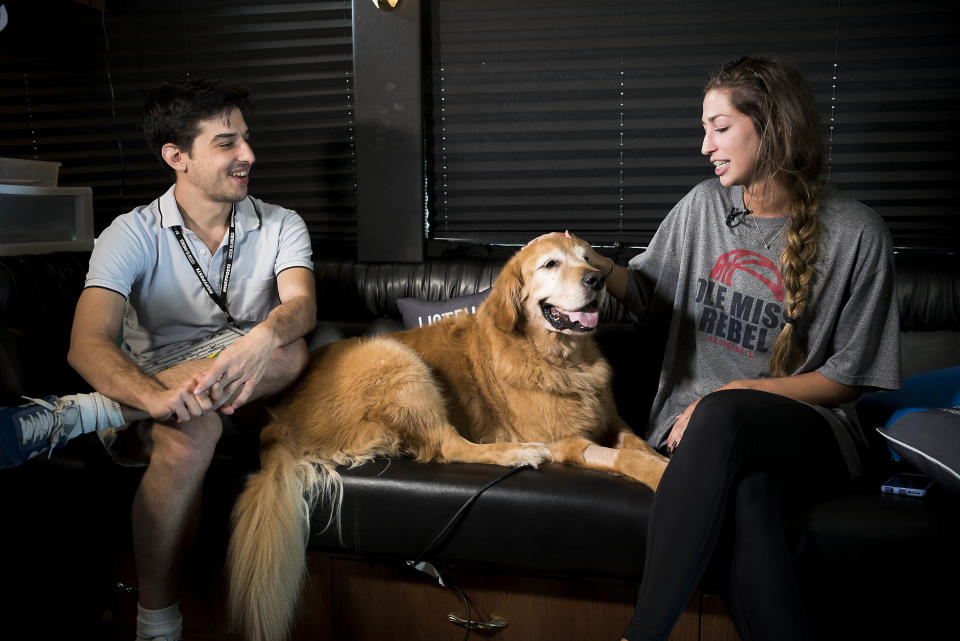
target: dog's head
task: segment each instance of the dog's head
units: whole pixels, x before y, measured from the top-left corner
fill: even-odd
[[[496,326],[503,331],[511,331],[524,324],[528,330],[537,328],[550,332],[571,335],[589,335],[598,324],[599,312],[605,296],[605,282],[600,269],[589,262],[590,244],[568,233],[547,235],[527,245],[511,258],[502,270],[485,304],[488,311],[493,313]]]

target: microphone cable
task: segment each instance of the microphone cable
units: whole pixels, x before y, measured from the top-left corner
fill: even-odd
[[[532,465],[523,465],[512,469],[506,473],[496,478],[475,492],[457,511],[447,522],[421,553],[415,559],[406,561],[406,564],[416,570],[435,577],[441,586],[450,587],[456,591],[464,603],[466,611],[465,632],[464,641],[468,640],[472,626],[483,623],[472,619],[469,601],[464,592],[457,586],[443,576],[437,566],[429,561],[424,560],[427,556],[448,539],[457,525],[462,521],[468,511],[472,507],[482,494],[492,487],[526,469],[532,469]]]

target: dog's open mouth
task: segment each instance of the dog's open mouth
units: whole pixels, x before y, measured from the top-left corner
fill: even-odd
[[[565,310],[545,302],[540,303],[543,315],[551,325],[558,331],[567,330],[582,332],[594,331],[599,321],[599,310],[596,300],[578,310]]]

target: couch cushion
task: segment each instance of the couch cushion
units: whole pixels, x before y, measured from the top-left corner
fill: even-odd
[[[960,407],[950,407],[911,413],[901,418],[886,429],[878,428],[878,432],[887,439],[893,449],[904,459],[943,487],[960,495]]]
[[[904,555],[909,558],[958,562],[960,554],[956,541],[960,533],[960,518],[955,497],[941,490],[933,489],[923,498],[884,494],[880,488],[883,478],[875,477],[860,482],[803,510],[790,515],[785,520],[785,528],[793,543],[795,553],[800,562],[816,562],[824,564],[876,564],[881,567],[890,560]],[[918,577],[937,574],[936,565],[925,567],[919,564],[913,568]]]
[[[538,470],[526,469],[491,487],[479,497],[434,553],[422,559],[438,563],[591,578],[637,581],[642,575],[646,528],[654,494],[645,486],[600,472],[550,464]],[[315,510],[311,548],[387,558],[400,562],[418,558],[476,492],[511,469],[479,464],[426,464],[404,459],[378,459],[357,468],[340,470],[345,484],[340,538],[333,527],[324,530],[329,511]],[[945,491],[932,491],[925,499],[884,495],[873,478],[861,481],[816,504],[796,510],[784,517],[788,538],[799,563],[825,567],[880,566],[904,552],[927,561],[911,570],[918,580],[935,576],[941,566],[960,564],[960,549],[954,543],[960,535],[960,517],[954,497]]]
[[[397,306],[402,316],[405,328],[409,329],[432,324],[450,315],[462,313],[475,314],[478,307],[486,298],[491,290],[487,289],[470,295],[457,297],[437,301],[423,300],[416,298],[407,297],[396,299]]]
[[[2,351],[3,375],[0,379],[0,397],[5,405],[20,404],[20,393],[32,396],[58,395],[88,391],[90,386],[68,365],[66,359],[76,302],[82,290],[90,252],[60,252],[50,254],[0,257],[0,347]]]
[[[635,580],[642,570],[646,524],[653,494],[647,486],[605,473],[551,464],[538,469],[525,469],[485,491],[465,513],[461,521],[425,561],[567,575]],[[483,464],[427,464],[404,459],[378,460],[354,469],[343,470],[344,493],[340,541],[333,527],[323,531],[328,517],[327,510],[316,510],[313,516],[314,533],[310,547],[405,560],[417,559],[460,509],[479,490],[511,469]]]
[[[857,410],[862,415],[868,417],[874,426],[891,425],[903,416],[910,413],[930,409],[960,405],[960,365],[936,370],[929,370],[905,379],[900,390],[876,392],[864,396],[858,403]]]

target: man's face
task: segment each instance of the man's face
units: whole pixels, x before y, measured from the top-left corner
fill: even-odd
[[[186,156],[186,171],[181,178],[189,183],[211,201],[232,203],[241,201],[247,196],[250,171],[255,161],[255,156],[249,143],[250,134],[240,109],[234,108],[226,117],[222,115],[199,122],[200,132],[193,141],[192,149]]]

